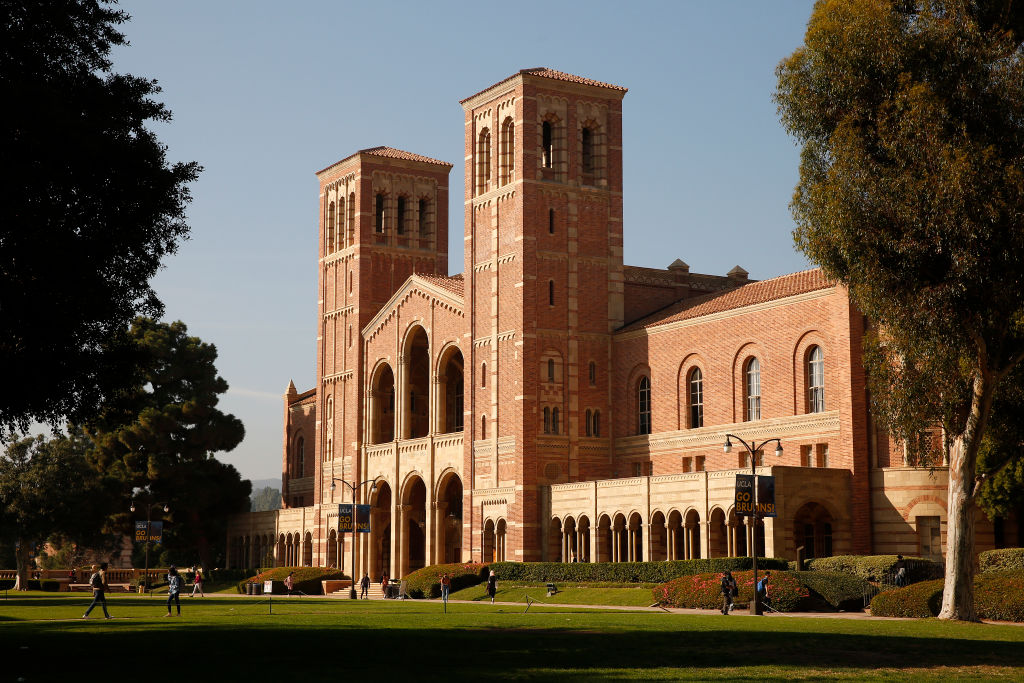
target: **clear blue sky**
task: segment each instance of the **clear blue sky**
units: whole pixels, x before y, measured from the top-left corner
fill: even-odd
[[[800,45],[813,2],[809,0],[726,2],[517,2],[498,5],[445,2],[236,2],[128,0],[120,4],[134,19],[123,28],[132,45],[114,52],[115,69],[159,80],[175,120],[155,127],[173,160],[196,160],[204,166],[189,213],[192,234],[154,281],[169,320],[182,319],[192,332],[219,349],[218,368],[231,387],[220,405],[244,421],[247,439],[233,452],[219,456],[253,480],[281,475],[283,392],[292,378],[301,392],[315,384],[317,197],[315,171],[362,148],[384,144],[452,162],[449,272],[462,272],[463,116],[459,101],[522,68],[544,66],[629,87],[623,106],[625,263],[662,268],[680,257],[696,272],[723,274],[739,263],[759,280],[809,267],[793,247],[788,206],[797,178],[798,150],[781,129],[772,100],[777,62]]]

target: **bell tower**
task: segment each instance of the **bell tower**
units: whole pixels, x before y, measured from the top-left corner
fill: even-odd
[[[461,102],[465,112],[465,270],[472,350],[468,365],[470,418],[465,429],[471,445],[474,498],[507,498],[509,512],[508,547],[510,560],[541,561],[543,543],[540,486],[609,476],[611,332],[623,324],[621,103],[627,89],[545,68],[525,69]],[[474,537],[474,558],[483,545]]]

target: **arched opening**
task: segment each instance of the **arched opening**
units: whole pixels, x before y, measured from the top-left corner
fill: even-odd
[[[545,120],[542,124],[542,166],[545,168],[552,168],[553,164],[553,127],[551,121]]]
[[[477,194],[481,194],[487,191],[490,178],[491,168],[491,135],[488,128],[485,128],[480,131],[478,138],[477,157]]]
[[[442,399],[438,412],[439,426],[438,431],[444,433],[463,432],[464,404],[464,365],[463,356],[460,350],[454,346],[446,349],[439,365],[439,393]]]
[[[614,541],[610,518],[606,515],[601,515],[598,522],[597,547],[596,560],[599,562],[610,562],[612,555],[611,551],[613,546]]]
[[[628,537],[628,530],[625,516],[621,514],[617,514],[614,519],[612,526],[613,530],[614,541],[612,549],[613,557],[612,562],[624,562],[628,561],[629,554]]]
[[[418,438],[426,436],[429,432],[430,402],[430,359],[428,338],[423,328],[418,326],[407,337],[404,353],[408,363],[405,375],[405,386],[402,395],[405,405],[404,415],[403,438]]]
[[[588,517],[581,515],[577,521],[577,529],[576,533],[577,539],[577,552],[576,556],[579,562],[590,562],[592,559],[590,544],[590,521]]]
[[[501,139],[500,160],[500,183],[505,184],[514,180],[515,152],[514,142],[515,140],[515,127],[512,117],[507,117],[503,122],[501,131],[502,135]]]
[[[810,348],[807,357],[807,371],[808,413],[817,413],[825,411],[825,392],[824,359],[823,351],[820,346],[816,345]]]
[[[484,525],[482,547],[482,560],[484,563],[497,561],[496,546],[496,535],[495,524],[493,520],[487,520]]]
[[[725,557],[729,555],[728,544],[728,537],[725,514],[721,508],[715,508],[710,515],[708,557]]]
[[[760,364],[758,359],[755,357],[748,360],[745,369],[744,393],[745,399],[745,421],[755,421],[761,419],[761,385]]]
[[[277,552],[275,566],[286,566],[286,538],[284,534],[280,534],[278,538],[277,547]]]
[[[805,504],[798,509],[794,518],[794,543],[797,548],[803,545],[805,558],[828,557],[833,555],[832,538],[834,521],[828,510],[818,502],[810,502]]]
[[[327,555],[327,567],[332,568],[337,568],[339,551],[338,546],[338,536],[336,530],[331,529],[328,536]]]
[[[685,547],[684,530],[682,520],[682,515],[677,509],[669,513],[668,521],[667,534],[668,560],[678,560],[685,559]]]
[[[506,550],[507,526],[505,519],[499,519],[495,532],[495,559],[498,561],[507,561]]]
[[[386,481],[378,480],[374,493],[371,497],[371,524],[369,558],[369,572],[374,581],[379,581],[383,573],[390,571],[391,557],[391,532],[392,492],[390,486]]]
[[[650,434],[652,430],[651,419],[651,385],[650,380],[646,375],[640,378],[637,387],[637,434]]]
[[[402,550],[401,555],[402,561],[399,576],[405,576],[409,573],[425,566],[426,514],[425,506],[426,500],[426,488],[422,478],[414,476],[407,481],[402,499]]]
[[[303,552],[302,565],[308,567],[313,565],[313,540],[311,532],[306,532],[303,541]]]
[[[564,518],[563,525],[562,544],[563,542],[562,557],[564,562],[571,562],[578,561],[577,552],[577,536],[576,521],[572,516]]]
[[[335,224],[335,212],[336,208],[334,202],[330,202],[328,206],[327,217],[325,232],[326,241],[325,248],[325,253],[329,254],[334,252]]]
[[[639,513],[633,512],[629,519],[629,527],[628,531],[629,539],[629,561],[639,562],[644,560],[643,545],[643,523],[642,518]]]
[[[438,499],[436,503],[437,517],[436,523],[438,532],[437,541],[438,555],[436,563],[453,563],[462,561],[463,496],[463,485],[459,476],[450,472],[440,486]]]
[[[564,561],[562,553],[562,522],[557,518],[552,518],[549,525],[547,542],[548,546],[548,557],[550,562],[560,562]]]
[[[395,412],[395,388],[394,375],[390,365],[382,364],[377,370],[371,385],[370,436],[370,443],[375,444],[386,443],[394,440]]]
[[[658,511],[653,514],[650,527],[651,554],[650,561],[663,561],[668,559],[667,523],[664,513]]]
[[[692,509],[686,513],[685,522],[685,555],[684,559],[701,559],[700,516],[696,510]]]
[[[728,552],[730,557],[740,557],[747,556],[747,540],[746,527],[743,517],[738,517],[734,509],[730,511],[728,519],[728,529],[729,545]]]

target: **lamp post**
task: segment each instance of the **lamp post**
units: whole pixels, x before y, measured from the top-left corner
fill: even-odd
[[[146,503],[147,522],[146,520],[145,560],[144,580],[144,593],[148,595],[148,556],[151,531],[151,515],[152,509],[161,507],[164,513],[169,513],[169,507],[167,503],[160,502]],[[136,504],[134,498],[131,500],[130,511],[134,513],[136,510]]]
[[[336,482],[341,482],[349,488],[352,494],[351,561],[350,565],[352,577],[352,584],[350,590],[350,599],[357,599],[357,593],[355,587],[356,576],[355,565],[355,544],[356,526],[355,522],[356,514],[356,491],[366,484],[371,483],[370,495],[372,496],[376,489],[376,482],[381,476],[375,477],[356,484],[350,483],[343,479],[333,478],[330,487],[332,494],[336,487]]]
[[[757,587],[758,575],[757,523],[759,518],[757,504],[757,495],[756,454],[770,443],[776,442],[775,456],[780,457],[784,454],[780,438],[771,438],[763,441],[758,445],[755,440],[748,443],[737,435],[726,434],[726,439],[723,449],[725,453],[730,453],[732,449],[731,439],[735,439],[741,443],[750,455],[752,482],[752,504],[753,532],[751,536],[750,551],[752,555],[753,578],[754,584],[754,597],[751,608],[751,615],[761,615],[762,613]]]

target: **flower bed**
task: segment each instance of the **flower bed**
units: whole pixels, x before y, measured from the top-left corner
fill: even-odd
[[[478,584],[484,580],[488,572],[488,566],[477,563],[453,563],[428,566],[415,571],[406,576],[408,596],[416,599],[441,597],[440,575],[448,573],[451,578],[451,591],[453,592]]]
[[[656,602],[663,606],[684,608],[717,609],[722,606],[721,581],[723,573],[705,573],[677,578],[653,589],[652,593]],[[768,581],[768,592],[772,606],[776,611],[785,612],[794,611],[801,602],[810,595],[806,587],[802,586],[797,576],[790,572],[772,571]],[[735,598],[735,602],[750,602],[753,598],[755,589],[752,571],[733,572],[733,576],[737,583],[739,596]]]

